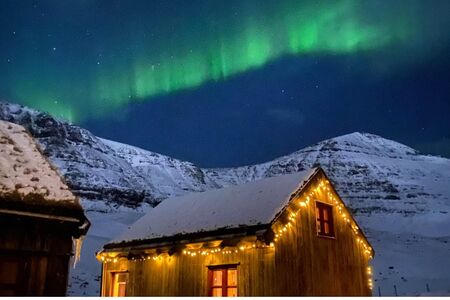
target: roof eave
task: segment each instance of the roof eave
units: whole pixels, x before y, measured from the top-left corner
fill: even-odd
[[[166,237],[162,237],[151,239],[134,240],[115,243],[104,244],[102,252],[118,251],[123,252],[139,249],[147,249],[180,245],[192,243],[205,242],[217,240],[224,240],[234,238],[258,235],[270,228],[271,224],[257,224],[259,225],[244,226],[232,228],[225,228],[212,231],[197,232],[186,234],[182,234]]]

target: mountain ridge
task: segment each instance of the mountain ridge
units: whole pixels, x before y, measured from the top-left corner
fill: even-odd
[[[133,208],[145,202],[155,205],[165,198],[181,193],[186,189],[190,191],[200,191],[215,187],[213,183],[210,187],[203,175],[201,169],[188,162],[184,162],[164,155],[144,150],[131,146],[99,138],[94,135],[87,130],[54,118],[47,114],[16,104],[0,102],[0,119],[24,126],[38,142],[43,152],[58,168],[74,192],[81,198],[96,201],[103,201],[114,206],[126,205]],[[127,152],[131,154],[140,152],[141,157],[150,161],[154,160],[166,163],[157,175],[172,182],[173,191],[162,190],[143,174],[147,174],[138,166],[133,166],[133,161],[128,161],[124,156]],[[191,177],[192,183],[183,185],[188,178]]]
[[[380,288],[383,296],[393,294],[395,284],[399,295],[422,295],[430,285],[433,291],[450,291],[450,274],[441,266],[448,261],[450,251],[450,159],[422,154],[410,147],[369,133],[356,132],[325,140],[292,153],[260,164],[229,168],[203,169],[191,163],[129,145],[103,139],[95,136],[83,128],[57,120],[48,115],[19,105],[0,102],[0,119],[23,125],[36,138],[44,153],[63,175],[75,194],[82,198],[82,203],[92,224],[85,241],[79,266],[71,272],[69,295],[99,295],[100,268],[94,254],[102,245],[116,236],[149,209],[146,204],[156,205],[165,198],[238,184],[268,177],[300,171],[320,165],[329,176],[340,196],[350,209],[376,251],[373,262],[375,289]]]
[[[112,206],[121,206],[136,207],[146,203],[154,205],[169,197],[182,195],[188,192],[199,192],[293,172],[298,172],[320,165],[333,180],[340,194],[351,203],[348,205],[356,211],[369,213],[374,210],[400,210],[407,212],[426,210],[424,202],[440,197],[438,193],[428,193],[429,185],[415,184],[420,178],[435,175],[438,181],[450,180],[449,174],[434,165],[442,164],[450,168],[450,160],[445,158],[420,154],[417,150],[397,142],[369,133],[355,132],[328,139],[264,163],[230,168],[201,168],[190,162],[184,161],[133,146],[97,137],[85,129],[54,118],[47,114],[19,105],[1,102],[0,107],[0,118],[24,126],[37,140],[41,146],[45,155],[56,165],[67,180],[69,185],[79,197],[94,201],[105,202]],[[373,199],[372,204],[363,199]],[[398,199],[404,206],[401,210]],[[434,166],[432,171],[426,166]]]

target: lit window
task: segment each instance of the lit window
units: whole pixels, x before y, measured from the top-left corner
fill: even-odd
[[[126,296],[127,275],[127,273],[123,272],[120,272],[116,273],[112,273],[112,287],[111,296],[114,297],[122,297]]]
[[[209,269],[210,287],[210,291],[209,295],[215,297],[237,297],[237,269],[235,264],[231,266],[218,266],[210,267]]]
[[[317,231],[319,235],[324,236],[333,237],[335,236],[334,231],[333,221],[332,206],[321,202],[316,202],[316,219]]]

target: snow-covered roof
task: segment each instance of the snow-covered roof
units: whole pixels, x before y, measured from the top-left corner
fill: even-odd
[[[195,193],[167,199],[136,222],[125,232],[120,236],[109,243],[111,244],[140,240],[149,240],[166,237],[242,227],[270,224],[279,212],[287,205],[293,194],[307,183],[317,169],[312,169],[307,171],[259,180],[240,185],[205,192]]]
[[[4,121],[0,121],[0,195],[9,195],[14,192],[18,193],[21,199],[28,195],[37,195],[42,196],[42,199],[50,201],[66,201],[72,203],[77,203],[76,197],[72,193],[57,172],[40,152],[36,144],[32,138],[22,126]]]

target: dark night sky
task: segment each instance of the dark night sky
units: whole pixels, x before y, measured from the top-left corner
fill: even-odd
[[[450,1],[443,0],[367,1],[258,1],[254,0],[210,1],[128,1],[108,0],[26,1],[4,0],[0,2],[0,98],[41,109],[85,127],[100,136],[134,145],[209,167],[232,166],[262,162],[294,151],[323,139],[356,131],[370,132],[405,143],[422,151],[450,157]]]

